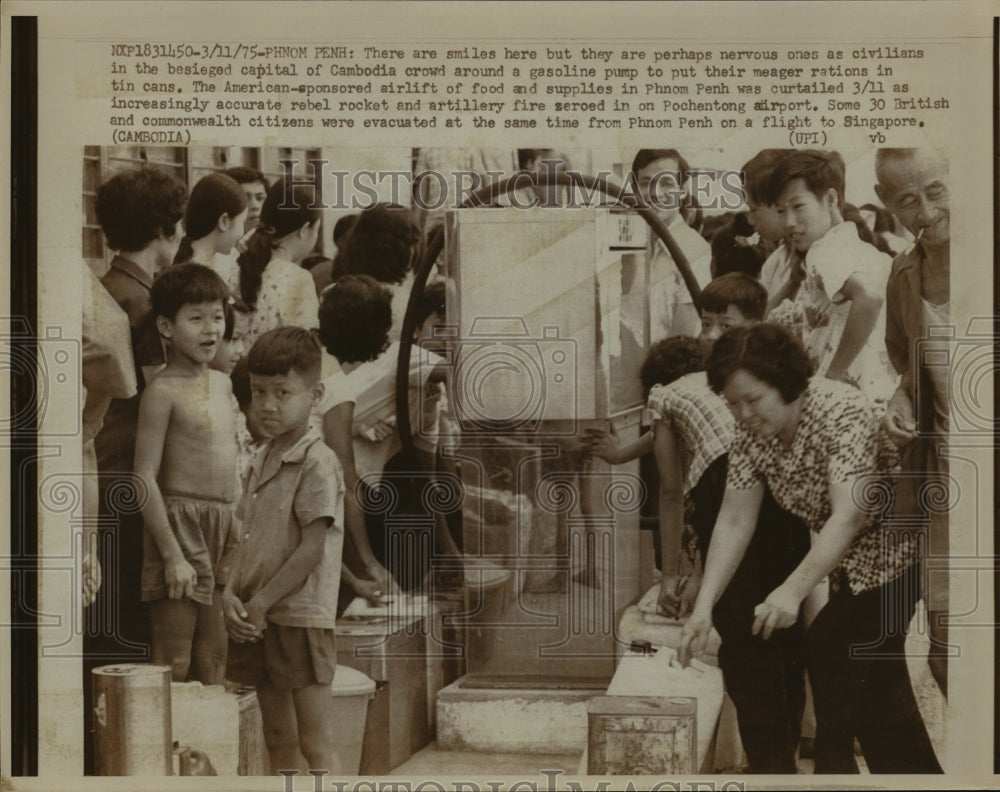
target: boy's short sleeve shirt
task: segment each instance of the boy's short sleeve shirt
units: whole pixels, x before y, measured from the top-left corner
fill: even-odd
[[[327,519],[330,525],[326,533],[323,557],[301,586],[275,604],[267,614],[267,621],[284,626],[335,629],[342,552],[344,487],[342,470],[335,454],[325,444],[317,431],[310,429],[297,443],[285,452],[277,462],[273,460],[265,467],[268,445],[252,460],[238,514],[243,520],[242,553],[239,568],[232,571],[235,593],[244,603],[256,595],[274,576],[301,543],[302,527],[318,519]]]
[[[783,242],[773,251],[763,264],[759,281],[767,292],[769,298],[774,297],[788,281],[791,276],[792,270],[797,257],[795,251]]]
[[[857,227],[852,221],[844,221],[833,227],[821,238],[812,245],[806,255],[806,263],[820,279],[827,298],[832,299],[852,276],[856,276],[873,292],[884,296],[892,259],[873,246],[862,241],[858,235]]]

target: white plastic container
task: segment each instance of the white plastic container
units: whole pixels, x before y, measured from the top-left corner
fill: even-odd
[[[376,689],[376,683],[365,674],[348,666],[338,665],[331,686],[334,702],[337,727],[336,749],[341,760],[340,775],[357,775],[359,771],[369,701]]]

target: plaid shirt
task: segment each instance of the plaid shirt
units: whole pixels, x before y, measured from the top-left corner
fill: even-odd
[[[891,474],[899,461],[894,448],[880,428],[881,414],[861,392],[847,384],[813,377],[804,393],[800,421],[791,448],[785,447],[776,437],[760,438],[737,421],[735,439],[729,457],[727,487],[747,489],[765,481],[780,506],[800,518],[814,531],[821,531],[832,513],[829,491],[830,484],[852,483],[855,503],[867,510],[865,525],[855,537],[830,582],[839,588],[844,578],[854,594],[876,588],[896,578],[916,561],[916,542],[912,532],[890,530],[886,519],[891,501]]]
[[[667,385],[657,386],[651,389],[647,405],[654,419],[662,421],[673,428],[683,442],[688,452],[688,465],[685,477],[685,492],[689,491],[696,485],[707,468],[719,457],[729,452],[734,435],[734,419],[722,399],[709,388],[705,372],[697,372],[683,377]]]

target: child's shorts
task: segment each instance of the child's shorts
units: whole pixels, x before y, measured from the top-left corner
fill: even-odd
[[[165,494],[163,498],[169,523],[185,558],[195,570],[198,578],[191,599],[202,604],[211,605],[220,565],[231,534],[234,529],[235,503],[194,496]],[[149,529],[144,529],[141,587],[143,601],[154,601],[168,596],[163,559]]]
[[[237,643],[230,640],[226,674],[227,681],[258,686],[264,679],[279,689],[295,690],[316,684],[332,684],[337,663],[335,632],[333,629],[290,627],[268,622],[262,640],[252,643]]]

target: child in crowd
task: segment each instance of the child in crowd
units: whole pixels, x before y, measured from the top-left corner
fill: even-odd
[[[247,243],[247,250],[239,258],[239,294],[253,312],[246,343],[250,345],[267,330],[289,325],[311,329],[317,325],[318,301],[312,276],[299,265],[316,247],[321,225],[322,209],[312,207],[314,199],[313,190],[305,185],[286,186],[285,180],[279,180],[270,188],[261,210],[260,221],[256,231]]]
[[[746,211],[736,215],[712,236],[712,276],[717,277],[732,272],[744,272],[754,277],[761,277],[762,267],[777,250],[784,234],[783,224],[775,206],[768,204],[762,196],[774,167],[791,152],[785,149],[764,149],[745,163],[742,170],[743,190]],[[776,256],[767,277],[773,280],[780,261],[781,277],[787,280],[787,256]]]
[[[388,558],[390,544],[381,514],[364,514],[365,487],[373,486],[402,448],[397,430],[384,431],[395,423],[395,389],[398,342],[387,346],[392,319],[390,291],[367,275],[346,275],[325,291],[320,311],[320,337],[328,352],[339,361],[341,370],[326,380],[327,394],[321,406],[325,438],[343,463],[347,488],[347,525],[368,574],[380,584],[384,593],[395,592],[398,574],[406,574],[400,585],[409,590],[421,585],[430,559],[399,558],[394,562]],[[441,358],[417,348],[411,361],[411,420],[413,427],[420,427],[421,391],[445,377]],[[432,476],[437,435],[417,431],[413,434],[417,459],[411,466]],[[443,551],[458,553],[447,531],[434,531],[434,544]]]
[[[151,297],[157,328],[172,350],[166,367],[146,388],[141,399],[136,446],[135,470],[146,486],[149,494],[141,511],[145,526],[142,572],[142,600],[149,603],[153,662],[172,666],[173,681],[184,681],[190,676],[207,684],[221,684],[225,665],[226,642],[216,576],[232,529],[235,497],[236,431],[231,406],[232,389],[228,377],[210,368],[224,332],[228,288],[210,268],[195,264],[174,265],[154,281]]]
[[[732,216],[711,237],[712,258],[711,263],[711,273],[713,278],[733,272],[740,272],[759,279],[762,266],[769,252],[764,247],[760,234],[750,225],[744,212]]]
[[[311,257],[304,260],[302,266],[309,271],[313,278],[317,294],[321,296],[324,290],[334,281],[343,274],[344,262],[341,253],[359,217],[358,213],[341,216],[335,223],[332,235],[334,244],[337,250],[337,259],[332,259],[322,256]]]
[[[215,357],[210,365],[212,369],[223,373],[230,377],[233,385],[233,393],[231,402],[236,420],[237,463],[236,468],[238,495],[242,489],[242,481],[248,469],[250,461],[257,449],[257,444],[248,427],[247,418],[236,392],[236,369],[242,360],[246,350],[245,337],[249,327],[250,317],[250,310],[241,300],[231,298],[232,303],[227,312],[224,334]],[[249,382],[247,378],[246,400],[249,404]]]
[[[885,320],[883,306],[891,259],[860,239],[857,225],[844,220],[845,163],[837,152],[796,151],[777,165],[768,184],[768,199],[776,204],[785,224],[789,244],[804,257],[804,279],[794,302],[796,310],[790,317],[793,331],[798,329],[818,375],[855,384],[874,402],[887,403],[899,380],[888,360],[884,340]]]
[[[731,273],[711,281],[701,294],[702,308],[700,340],[710,345],[729,328],[762,320],[767,294],[755,279],[743,273]],[[653,415],[668,426],[672,424],[663,409],[654,407],[652,394],[661,402],[665,392],[655,388],[673,381],[691,371],[703,371],[705,354],[693,355],[702,367],[676,373],[684,355],[690,355],[692,346],[684,341],[661,346],[672,339],[666,339],[651,348],[639,373]],[[595,429],[588,430],[588,450],[611,464],[622,464],[654,451],[657,446],[655,423],[653,428],[629,445],[621,446],[613,434]],[[654,534],[657,567],[667,574],[676,564],[681,553],[681,540],[684,516],[682,512],[670,511],[665,521],[663,510],[667,504],[660,503],[660,534]],[[683,495],[691,488],[677,490],[677,480],[688,480],[685,476],[676,475],[680,458],[657,455],[661,497],[666,496],[673,506],[683,502]],[[672,615],[682,616],[685,609],[672,599],[676,581],[671,579],[670,584],[661,587],[661,606]],[[700,393],[706,401],[716,406],[718,399],[704,382]],[[697,452],[690,432],[688,454]],[[684,603],[691,603],[697,588],[692,587],[694,592],[684,597]]]
[[[249,329],[250,317],[250,310],[247,305],[237,298],[230,297],[226,312],[224,333],[215,356],[210,367],[231,377],[239,361],[243,358],[246,351],[245,338]]]
[[[232,562],[223,598],[231,655],[226,678],[255,685],[264,727],[264,735],[273,770],[340,772],[335,743],[337,711],[330,688],[336,668],[335,626],[343,536],[343,479],[338,459],[309,424],[310,415],[323,393],[320,346],[313,332],[297,327],[281,327],[263,334],[249,351],[248,362],[254,407],[271,438],[253,459],[239,508],[244,533]]]
[[[356,222],[345,240],[343,249],[339,251],[335,269],[337,273],[369,275],[388,289],[392,296],[392,323],[389,338],[393,342],[398,342],[413,281],[413,268],[421,249],[421,237],[412,212],[404,207],[388,204],[376,204],[360,213]]]
[[[211,173],[197,182],[190,194],[184,220],[185,236],[175,258],[175,263],[190,261],[213,268],[220,274],[230,290],[234,291],[238,270],[231,255],[235,244],[243,234],[247,205],[243,191],[235,181],[221,173]]]
[[[730,273],[710,282],[701,295],[702,310],[700,339],[711,343],[730,327],[762,320],[764,307],[760,302],[762,297],[766,304],[766,295],[754,278],[743,273]],[[653,451],[653,432],[649,431],[629,446],[622,447],[613,434],[592,428],[587,430],[590,437],[587,442],[590,452],[613,464],[623,464]],[[651,349],[640,375],[646,395],[653,385],[660,384],[653,375],[644,374],[647,365],[655,367],[656,356]]]

